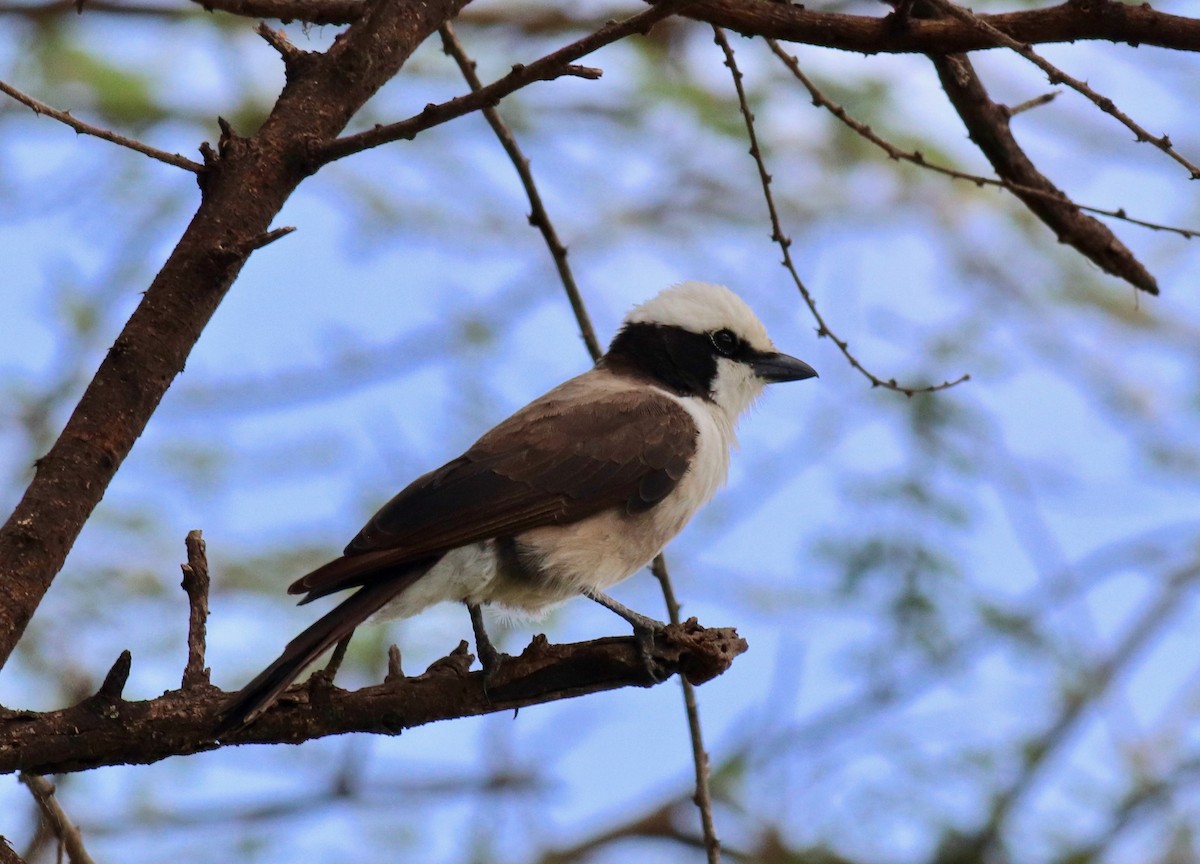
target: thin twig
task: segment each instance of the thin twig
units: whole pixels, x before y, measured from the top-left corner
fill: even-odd
[[[206,554],[206,547],[200,530],[191,530],[187,535],[185,542],[188,562],[180,566],[183,574],[181,586],[187,595],[189,606],[188,634],[187,641],[188,655],[181,686],[185,689],[210,683],[210,672],[205,666],[206,644],[206,623],[209,611],[208,600],[210,582]]]
[[[278,53],[288,67],[296,62],[299,57],[303,56],[304,52],[296,48],[290,41],[284,31],[271,28],[264,22],[260,22],[255,32]]]
[[[482,108],[482,113],[516,169],[531,206],[530,224],[539,229],[549,250],[578,324],[583,340],[594,362],[601,355],[602,350],[567,259],[568,250],[560,240],[545,208],[535,182],[528,159],[521,150],[511,130],[506,124],[495,107],[490,105]],[[448,21],[440,29],[445,52],[453,57],[473,93],[482,90],[483,86],[475,70],[477,65],[466,54],[451,25]]]
[[[784,234],[778,212],[770,186],[772,179],[767,170],[757,137],[753,114],[750,110],[742,80],[742,74],[737,65],[733,50],[722,28],[713,26],[714,40],[721,48],[725,56],[725,64],[730,70],[750,144],[749,152],[756,164],[772,228],[771,238],[781,248],[782,264],[791,276],[801,296],[817,323],[817,336],[830,338],[853,368],[869,380],[874,387],[883,387],[911,397],[918,393],[929,393],[947,389],[969,380],[969,374],[964,374],[952,381],[948,380],[940,384],[921,387],[900,385],[894,378],[885,380],[868,370],[849,349],[847,341],[840,338],[832,331],[818,309],[815,300],[800,276],[790,253],[792,240]]]
[[[1064,84],[1082,95],[1107,114],[1113,117],[1133,132],[1138,142],[1149,142],[1189,171],[1191,180],[1200,179],[1200,168],[1175,150],[1168,135],[1154,136],[1119,109],[1111,99],[1101,95],[1086,83],[1066,73],[1039,55],[1027,44],[1021,43],[973,13],[946,0],[931,0],[937,8],[962,21],[993,38],[997,43],[1014,51],[1045,72],[1052,85]]]
[[[41,776],[27,772],[20,772],[19,777],[20,781],[29,788],[44,818],[61,844],[72,864],[94,864],[93,860],[84,847],[80,831],[69,819],[55,796],[55,785]]]
[[[478,90],[439,104],[429,104],[422,112],[407,119],[336,139],[314,154],[315,165],[321,165],[393,141],[410,140],[423,131],[487,106],[498,104],[501,99],[530,84],[577,73],[574,61],[612,43],[637,33],[645,33],[656,23],[681,11],[698,0],[662,0],[647,10],[618,22],[611,22],[590,34],[526,65],[516,64],[509,74]]]
[[[483,114],[518,172],[531,206],[530,222],[540,229],[554,261],[586,347],[594,362],[600,358],[602,350],[568,261],[566,248],[561,242],[541,199],[529,164],[510,129],[494,106],[483,107]],[[708,757],[703,744],[701,723],[693,685],[681,675],[686,712],[693,753],[696,782],[695,802],[700,810],[702,831],[709,864],[720,864],[720,842],[715,831],[710,794]],[[441,31],[445,51],[453,57],[473,92],[483,89],[475,70],[475,65],[458,40],[451,25],[447,23],[442,26]],[[660,582],[672,624],[679,624],[679,611],[662,554],[653,563],[652,570]]]
[[[141,153],[159,161],[199,174],[205,170],[203,165],[192,161],[178,154],[172,154],[141,142],[77,119],[68,112],[56,109],[0,81],[0,91],[33,110],[36,114],[48,116],[61,122],[74,129],[77,133],[91,135]]]
[[[956,180],[966,181],[980,187],[990,186],[1028,195],[1072,203],[1066,196],[1000,178],[992,178],[961,171],[930,161],[918,150],[906,151],[879,135],[871,127],[850,115],[844,106],[829,98],[800,68],[796,57],[786,52],[775,39],[767,39],[768,45],[800,83],[808,90],[813,104],[826,110],[861,137],[883,150],[891,159],[906,162]],[[1174,233],[1188,239],[1200,237],[1200,231],[1146,221],[1129,216],[1123,208],[1108,209],[1074,203],[1079,210],[1123,221],[1152,230]],[[1010,114],[1015,114],[1037,102],[1044,103],[1051,94],[1046,94],[1041,97],[1010,109]]]
[[[1024,101],[1014,106],[1007,107],[1006,111],[1010,118],[1019,114],[1050,103],[1054,101],[1063,92],[1055,90],[1040,95]]]
[[[693,685],[681,675],[681,681],[692,749],[696,787],[694,801],[700,813],[705,850],[708,864],[719,864],[721,856],[721,843],[716,833],[710,785],[710,768],[709,757],[704,745],[698,705]],[[671,624],[678,624],[680,620],[680,611],[669,576],[664,555],[660,553],[651,564],[651,572],[659,581]]]

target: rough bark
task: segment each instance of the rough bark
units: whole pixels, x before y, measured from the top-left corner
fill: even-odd
[[[678,672],[696,685],[723,673],[748,646],[732,629],[705,629],[692,619],[680,625],[669,625],[652,648],[651,657],[663,674],[651,681],[635,638],[609,638],[557,646],[539,635],[520,656],[507,658],[484,689],[483,673],[468,671],[473,659],[462,643],[454,653],[435,662],[422,676],[408,678],[391,675],[381,684],[350,692],[332,686],[319,674],[289,691],[259,720],[216,741],[212,731],[231,694],[206,684],[167,692],[152,701],[128,701],[105,691],[64,710],[39,713],[0,709],[0,774],[21,770],[44,774],[57,774],[119,764],[149,764],[168,757],[209,750],[229,744],[292,743],[351,731],[391,735],[435,721],[511,710],[625,686],[651,686]]]

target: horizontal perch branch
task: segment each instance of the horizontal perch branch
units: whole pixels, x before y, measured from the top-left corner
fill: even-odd
[[[615,637],[574,644],[552,644],[538,635],[520,656],[508,657],[484,689],[482,672],[468,672],[472,659],[464,644],[416,678],[391,677],[381,684],[350,692],[331,686],[320,675],[283,695],[279,702],[253,724],[214,741],[212,731],[230,694],[206,685],[170,691],[153,700],[134,702],[99,694],[67,709],[42,713],[0,709],[0,773],[19,771],[56,774],[120,764],[149,764],[168,757],[210,750],[229,744],[260,743],[293,743],[352,731],[392,735],[431,722],[504,711],[626,686],[652,686],[634,637]],[[748,646],[732,628],[705,629],[692,619],[681,625],[670,625],[655,641],[651,657],[666,674],[678,673],[697,685],[723,673]]]

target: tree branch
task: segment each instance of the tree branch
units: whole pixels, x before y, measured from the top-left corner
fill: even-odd
[[[572,74],[574,61],[612,43],[637,33],[646,33],[656,23],[692,5],[697,0],[663,0],[657,6],[618,22],[612,22],[589,35],[526,65],[517,63],[508,75],[482,88],[440,104],[430,104],[419,114],[404,120],[341,138],[320,149],[315,158],[323,164],[393,141],[410,140],[423,131],[469,113],[498,104],[501,99],[530,84]]]
[[[210,583],[205,543],[200,530],[191,530],[185,539],[188,561],[182,565],[182,587],[187,595],[189,606],[189,614],[187,644],[188,654],[181,685],[183,689],[210,684],[209,670],[205,666],[206,642],[206,623],[209,612],[208,597]]]
[[[1037,169],[1018,144],[1009,127],[1010,113],[1006,107],[992,101],[968,57],[958,54],[931,57],[944,91],[967,128],[969,136],[988,159],[1000,177],[1014,184],[1012,191],[1033,213],[1055,233],[1060,242],[1070,245],[1105,271],[1151,294],[1159,294],[1156,280],[1107,226],[1085,213]],[[1024,187],[1042,190],[1045,194],[1028,194]]]
[[[775,39],[767,39],[770,48],[809,93],[814,105],[825,109],[854,132],[886,153],[890,159],[907,162],[923,169],[957,180],[968,182],[979,187],[988,186],[1037,197],[1046,198],[1076,207],[1082,211],[1115,219],[1155,231],[1169,232],[1190,240],[1200,235],[1200,231],[1148,221],[1130,216],[1123,208],[1109,209],[1077,203],[1063,193],[1021,184],[1005,178],[987,177],[955,169],[931,161],[919,150],[904,150],[875,132],[870,126],[851,115],[844,106],[829,98],[801,69],[796,57],[786,52]],[[1049,102],[1057,93],[1051,92],[1006,109],[1010,117],[1036,106]]]
[[[204,170],[204,166],[177,154],[168,153],[136,140],[77,119],[68,112],[56,109],[1,81],[0,80],[0,91],[33,110],[35,114],[48,116],[72,128],[79,134],[84,134],[99,138],[129,149],[170,165],[199,174]]]
[[[803,5],[759,0],[700,0],[684,13],[689,18],[722,26],[748,36],[757,35],[862,53],[948,53],[997,48],[995,40],[964,20],[907,20],[901,27],[894,17],[870,17],[806,9]],[[1200,51],[1200,20],[1160,12],[1145,4],[1128,4],[1106,0],[1087,3],[1067,2],[1048,8],[975,16],[1023,45],[1097,40],[1136,45],[1151,45],[1185,51]],[[207,9],[218,9],[240,15],[325,24],[345,24],[357,20],[363,8],[362,0],[197,0]]]
[[[366,6],[363,0],[192,0],[209,12],[216,10],[236,15],[258,19],[266,18],[288,23],[292,21],[301,21],[312,24],[325,25],[349,24],[360,19]]]
[[[485,117],[514,166],[526,191],[531,208],[530,222],[539,229],[554,261],[585,345],[593,361],[598,361],[603,352],[567,258],[567,250],[560,240],[539,193],[530,165],[511,130],[495,107],[487,106],[482,109]],[[685,707],[693,753],[696,785],[694,799],[699,811],[708,864],[719,864],[721,845],[716,833],[709,784],[709,768],[708,755],[704,748],[700,718],[693,685],[686,676],[681,676]],[[445,51],[453,57],[472,91],[478,92],[483,86],[475,71],[475,63],[467,54],[448,22],[441,30]],[[660,553],[652,562],[652,571],[660,582],[671,624],[679,625],[679,607],[675,599],[664,556]]]
[[[711,769],[709,755],[705,747],[699,709],[693,684],[687,677],[681,677],[681,684],[692,752],[695,783],[695,792],[692,799],[700,815],[703,843],[707,864],[720,864],[722,844],[716,832],[711,789]],[[674,592],[664,554],[660,552],[651,564],[651,571],[659,582],[671,625],[678,626],[680,619],[680,608]]]
[[[539,193],[528,159],[524,154],[511,130],[504,121],[496,107],[489,105],[482,108],[482,112],[518,174],[530,204],[529,222],[539,230],[550,253],[576,319],[585,345],[594,363],[603,352],[567,259],[568,249],[561,241]],[[475,70],[476,65],[466,53],[453,28],[448,23],[441,28],[444,49],[455,61],[472,91],[477,92],[484,88]]]
[[[399,70],[415,48],[468,0],[430,0],[420,3],[373,0],[368,12],[323,54],[312,53],[289,69],[287,82],[269,117],[252,139],[241,138],[225,123],[217,150],[205,146],[206,170],[201,176],[202,201],[196,215],[113,345],[49,453],[38,461],[35,477],[0,532],[0,665],[6,662],[84,524],[155,409],[253,249],[272,238],[269,225],[296,187],[317,168],[310,153],[336,138],[360,107]]]
[[[352,731],[391,735],[435,721],[506,711],[626,686],[650,686],[636,639],[617,637],[557,646],[538,635],[521,655],[507,659],[484,689],[483,673],[467,671],[473,659],[463,643],[454,653],[437,661],[420,677],[395,679],[350,693],[321,680],[290,689],[258,721],[215,742],[211,733],[230,695],[212,686],[172,691],[150,701],[128,702],[92,697],[71,708],[43,713],[0,710],[0,773],[24,770],[40,773],[63,773],[116,764],[149,764],[168,757],[215,749],[226,744],[298,742]],[[747,646],[733,629],[704,629],[693,618],[682,625],[669,625],[662,637],[655,639],[652,659],[662,667],[699,685],[724,672]]]
[[[55,796],[55,785],[42,776],[21,771],[20,781],[29,788],[44,819],[59,842],[72,864],[94,864],[93,860],[84,847],[79,829],[68,817]]]
[[[831,339],[850,365],[867,379],[873,387],[881,387],[901,393],[910,398],[918,393],[932,393],[969,381],[969,373],[938,384],[923,386],[909,386],[898,383],[894,378],[884,379],[867,368],[850,349],[848,341],[840,338],[830,328],[817,306],[815,299],[801,278],[791,254],[792,239],[784,233],[771,188],[772,177],[768,171],[758,142],[753,113],[750,109],[742,81],[743,76],[737,65],[733,50],[722,29],[714,26],[714,41],[722,50],[732,78],[750,146],[749,153],[755,162],[771,227],[771,239],[779,246],[782,256],[781,264],[787,270],[816,323],[818,337]]]
[[[809,10],[802,5],[761,0],[701,0],[682,15],[721,26],[748,36],[755,35],[863,53],[959,53],[998,47],[994,38],[970,23],[954,19],[909,19],[900,24],[893,16],[879,18]],[[1069,1],[1054,7],[975,17],[1022,44],[1029,44],[1099,40],[1137,45],[1152,45],[1186,51],[1200,51],[1200,20],[1158,12],[1145,3],[1133,5],[1105,0],[1083,3]]]
[[[1134,133],[1137,141],[1150,143],[1188,170],[1191,180],[1200,179],[1200,167],[1184,157],[1174,149],[1168,135],[1155,136],[1118,108],[1111,99],[1100,94],[1083,81],[1073,77],[1044,59],[1027,45],[1012,38],[970,11],[959,7],[947,0],[932,0],[934,7],[974,27],[995,40],[996,44],[1010,49],[1035,65],[1045,73],[1052,85],[1064,84],[1085,97],[1105,113],[1111,116]]]

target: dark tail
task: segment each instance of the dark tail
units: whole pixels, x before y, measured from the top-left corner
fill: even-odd
[[[312,663],[420,577],[429,568],[427,563],[422,567],[387,576],[363,587],[307,628],[291,641],[277,659],[231,698],[215,731],[216,737],[251,723],[272,705],[279,695]]]

